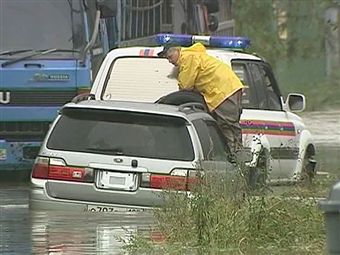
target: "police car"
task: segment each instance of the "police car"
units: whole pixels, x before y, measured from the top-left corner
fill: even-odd
[[[243,111],[241,118],[241,122],[244,148],[252,152],[252,159],[246,164],[255,171],[265,171],[266,181],[273,182],[294,182],[305,178],[309,179],[315,175],[315,145],[311,134],[305,126],[301,118],[293,112],[302,112],[305,107],[305,98],[302,94],[290,93],[284,101],[270,65],[262,58],[253,54],[246,53],[245,49],[249,46],[249,39],[241,37],[201,36],[166,34],[158,34],[154,37],[159,46],[151,47],[129,47],[115,49],[108,53],[102,64],[94,82],[91,93],[95,100],[113,100],[147,102],[154,102],[165,95],[178,90],[176,77],[177,69],[165,59],[156,55],[163,50],[163,45],[170,44],[188,46],[196,42],[202,42],[207,48],[207,53],[219,59],[231,67],[245,86],[242,99]]]

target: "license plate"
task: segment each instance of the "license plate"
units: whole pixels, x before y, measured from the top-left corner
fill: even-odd
[[[99,188],[108,189],[112,189],[130,191],[135,191],[137,188],[137,174],[133,173],[109,172],[111,171],[99,171],[97,178],[97,185]]]
[[[92,212],[109,213],[126,212],[143,212],[144,210],[145,209],[139,208],[129,208],[119,207],[101,206],[96,206],[88,205],[87,207],[87,211]]]

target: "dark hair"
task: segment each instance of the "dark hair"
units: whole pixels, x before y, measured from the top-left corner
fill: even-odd
[[[178,47],[177,45],[173,45],[169,44],[164,46],[162,51],[158,53],[157,52],[158,57],[164,57],[162,58],[166,57],[166,55],[169,49],[171,48]]]

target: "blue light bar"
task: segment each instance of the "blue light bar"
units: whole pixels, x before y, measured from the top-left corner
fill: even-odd
[[[154,37],[158,45],[170,45],[185,46],[189,46],[195,43],[199,42],[205,45],[210,47],[223,48],[240,49],[244,49],[250,46],[250,40],[245,37],[238,37],[216,36],[203,36],[197,35],[175,34],[158,34]]]
[[[168,44],[182,46],[187,46],[192,45],[192,35],[178,34],[157,34],[155,40],[156,38],[156,42],[160,45],[166,45]]]

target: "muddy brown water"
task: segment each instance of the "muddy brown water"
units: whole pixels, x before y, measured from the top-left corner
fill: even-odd
[[[124,254],[122,246],[134,233],[139,232],[151,237],[154,233],[150,230],[153,224],[152,215],[143,213],[126,214],[122,213],[118,214],[92,213],[86,212],[78,213],[62,211],[30,211],[28,205],[28,195],[29,187],[28,183],[6,182],[0,182],[0,254]],[[310,112],[302,115],[307,127],[311,130],[317,146],[317,152],[318,170],[322,172],[331,172],[340,174],[340,111],[330,111],[326,112]]]

